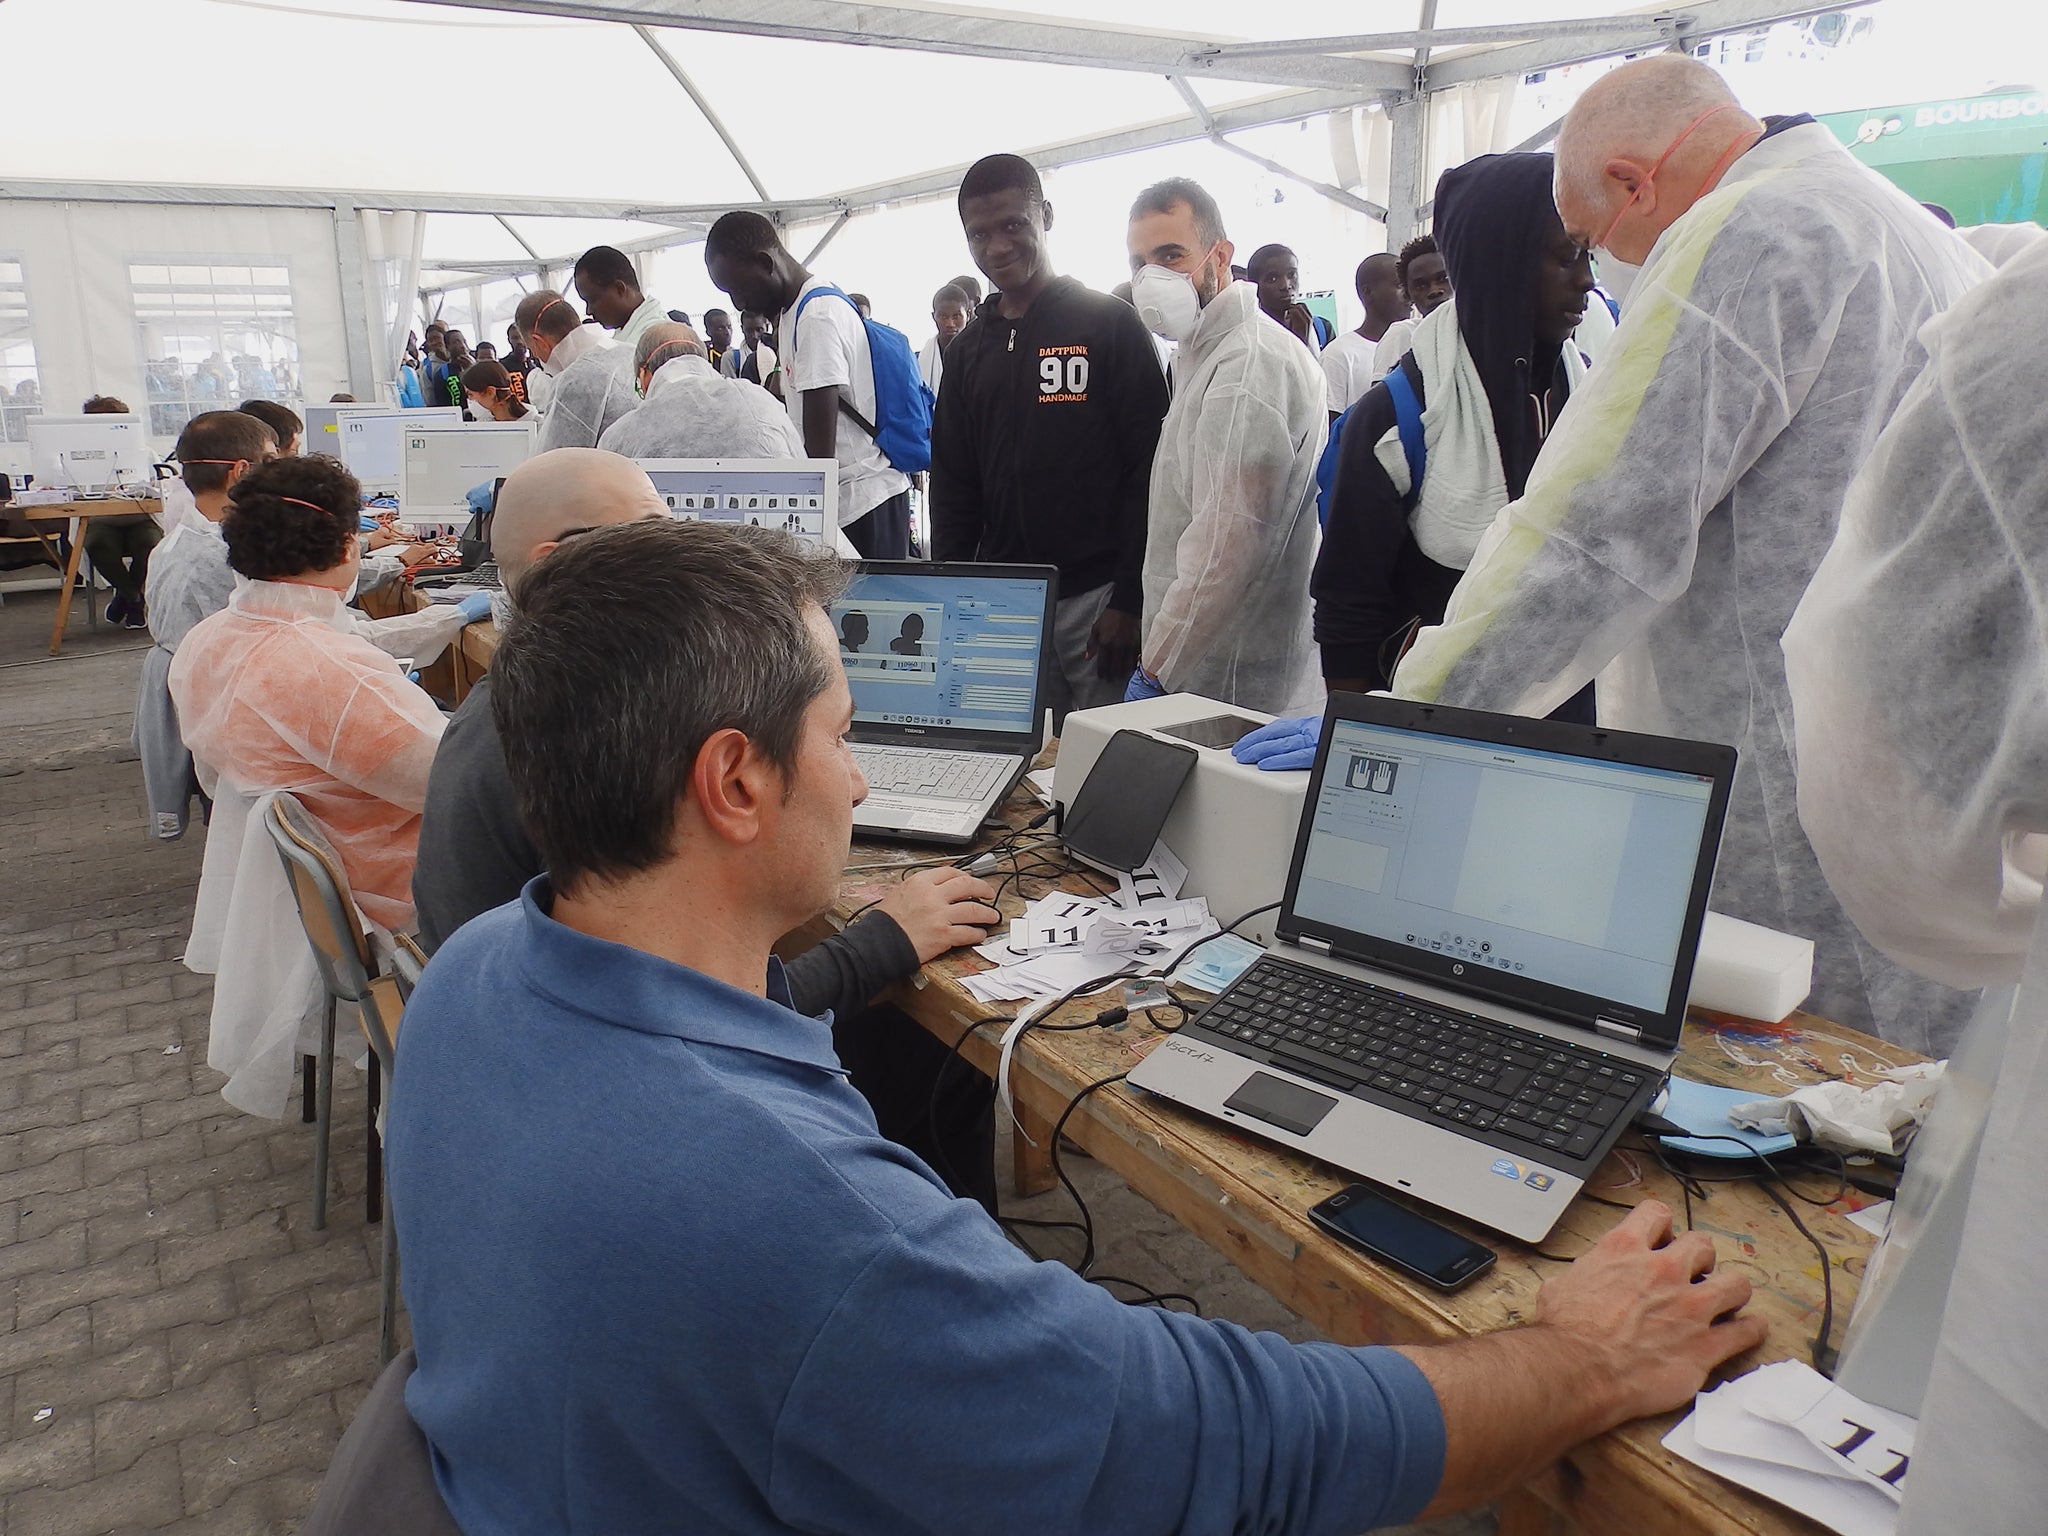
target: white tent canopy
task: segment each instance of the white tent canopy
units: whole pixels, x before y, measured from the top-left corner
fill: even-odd
[[[834,0],[0,0],[0,55],[11,60],[0,196],[0,394],[31,380],[57,410],[89,391],[164,396],[174,372],[188,406],[208,357],[220,388],[246,387],[248,356],[285,398],[377,397],[424,289],[430,307],[494,340],[522,288],[565,280],[568,262],[595,242],[634,251],[651,291],[692,312],[718,302],[689,243],[723,210],[756,206],[778,220],[799,255],[830,240],[825,269],[874,295],[883,316],[916,330],[933,287],[968,264],[949,205],[964,166],[999,148],[1026,152],[1047,172],[1064,266],[1095,283],[1117,280],[1123,210],[1135,189],[1165,174],[1193,174],[1217,190],[1233,228],[1256,211],[1256,235],[1332,256],[1308,275],[1348,299],[1350,266],[1418,228],[1437,172],[1469,156],[1545,137],[1576,62],[1730,36],[1751,62],[1770,22],[1809,17],[1777,50],[1808,70],[1867,27],[1871,6],[1838,15],[1809,0],[1712,0],[1626,13],[1598,0],[1181,1],[1165,13],[1129,0],[1025,0],[1002,11]]]

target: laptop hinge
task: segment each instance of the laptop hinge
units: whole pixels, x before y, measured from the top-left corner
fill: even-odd
[[[1640,1043],[1642,1038],[1642,1030],[1636,1026],[1605,1018],[1595,1017],[1595,1028],[1600,1034],[1634,1043]]]
[[[1332,953],[1332,945],[1329,940],[1313,936],[1303,935],[1287,940],[1295,945],[1327,955]]]

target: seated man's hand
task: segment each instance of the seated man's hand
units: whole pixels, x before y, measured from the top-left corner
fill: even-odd
[[[986,939],[988,930],[1004,920],[994,904],[996,892],[988,883],[958,867],[943,866],[910,875],[876,905],[878,910],[892,917],[910,940],[922,964],[964,945],[979,944]]]
[[[1315,759],[1323,716],[1317,715],[1277,719],[1246,734],[1232,748],[1233,758],[1240,763],[1257,765],[1261,770],[1272,771],[1312,768]]]
[[[1716,1366],[1764,1341],[1768,1325],[1756,1315],[1736,1315],[1751,1297],[1751,1281],[1738,1273],[1716,1273],[1714,1240],[1699,1231],[1674,1235],[1671,1209],[1660,1201],[1647,1198],[1565,1271],[1547,1282],[1538,1295],[1539,1324],[1571,1338],[1582,1349],[1595,1378],[1617,1393],[1615,1423],[1688,1405]]]

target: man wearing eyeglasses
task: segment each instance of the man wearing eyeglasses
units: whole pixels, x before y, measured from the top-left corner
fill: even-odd
[[[1602,260],[1640,267],[1620,330],[1546,442],[1523,493],[1492,524],[1438,627],[1423,631],[1396,674],[1393,691],[1410,698],[1542,717],[1598,675],[1599,724],[1735,744],[1741,755],[1712,905],[1719,911],[1815,940],[1814,1012],[1916,1049],[1942,1055],[1967,1018],[1969,998],[1910,975],[1861,940],[1832,895],[1798,823],[1780,636],[1833,535],[1849,482],[1926,359],[1916,333],[1989,271],[1970,250],[1845,151],[1808,116],[1763,121],[1745,112],[1716,73],[1682,54],[1627,63],[1595,83],[1572,109],[1557,140],[1556,201],[1567,234]]]

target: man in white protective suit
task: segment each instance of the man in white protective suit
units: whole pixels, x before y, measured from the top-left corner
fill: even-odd
[[[1804,116],[1761,122],[1740,108],[1719,76],[1688,56],[1664,55],[1625,64],[1594,84],[1571,110],[1557,143],[1556,200],[1567,232],[1606,259],[1642,265],[1606,356],[1553,428],[1522,496],[1504,509],[1482,540],[1440,626],[1423,631],[1396,673],[1393,692],[1409,698],[1541,717],[1595,678],[1602,726],[1734,744],[1741,755],[1711,904],[1719,911],[1815,941],[1814,987],[1806,1006],[1827,1018],[1941,1055],[1968,1019],[1972,998],[1907,972],[1859,936],[1828,887],[1796,817],[1791,714],[1778,639],[1833,537],[1847,485],[1924,362],[1918,330],[1989,272],[1982,260]]]
[[[541,289],[525,296],[515,310],[513,323],[549,382],[535,453],[566,447],[594,448],[605,431],[635,408],[632,346],[616,344],[596,321],[584,322],[573,304],[556,291]]]
[[[1194,182],[1176,178],[1147,189],[1133,207],[1128,232],[1134,306],[1152,331],[1181,344],[1173,365],[1172,395],[1152,465],[1143,583],[1144,632],[1126,700],[1184,691],[1281,715],[1320,706],[1322,690],[1308,587],[1318,548],[1314,471],[1327,437],[1326,382],[1311,350],[1260,313],[1256,287],[1231,280],[1232,247],[1213,198]]]
[[[597,446],[630,459],[799,459],[805,457],[804,441],[785,408],[764,390],[718,373],[712,366],[696,330],[666,320],[647,328],[633,347],[640,404],[606,431]]]
[[[1974,1536],[2015,1536],[2040,1531],[2048,1504],[2048,1333],[2040,1319],[2038,1258],[2048,1223],[2048,1189],[2038,1175],[2040,1108],[2048,1089],[2048,933],[2040,924],[2043,871],[2048,869],[2048,458],[2039,451],[2041,401],[2048,396],[2048,240],[2021,255],[1922,334],[1930,359],[1848,494],[1840,531],[1785,633],[1782,650],[1797,729],[1799,815],[1840,902],[1866,937],[1903,965],[1958,988],[2018,982],[1916,1444],[1900,1529],[1904,1536],[1967,1530]],[[1943,1092],[1921,1137],[1935,1138],[1968,1102]]]

